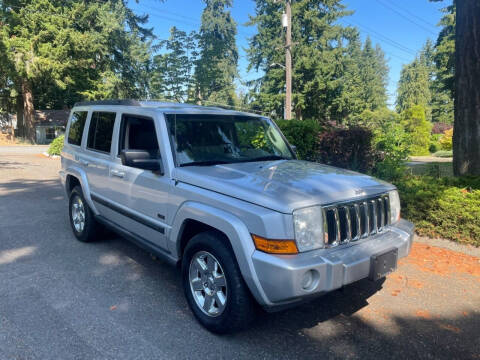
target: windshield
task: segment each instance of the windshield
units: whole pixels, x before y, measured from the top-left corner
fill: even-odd
[[[177,166],[210,165],[229,163],[255,161],[290,159],[295,158],[287,143],[279,131],[270,120],[258,117],[240,116],[216,115],[173,114],[166,116],[170,139]]]

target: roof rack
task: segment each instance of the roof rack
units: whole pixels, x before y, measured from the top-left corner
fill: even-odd
[[[205,106],[193,104],[185,103],[168,102],[164,101],[154,100],[145,100],[123,99],[111,99],[109,100],[87,101],[83,101],[75,103],[73,107],[84,106],[106,105],[115,106],[134,106],[152,108],[159,108],[182,109],[194,109],[213,110],[217,110],[235,112],[246,112],[242,109],[237,109],[231,106],[227,106],[228,108],[217,106]],[[216,102],[211,104],[217,104]]]
[[[139,101],[130,99],[124,99],[120,100],[110,100],[90,101],[84,101],[75,103],[74,106],[79,106],[98,105],[113,105],[134,106],[141,106],[141,104]]]

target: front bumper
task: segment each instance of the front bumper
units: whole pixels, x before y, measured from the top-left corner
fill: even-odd
[[[410,252],[413,240],[414,228],[413,224],[403,219],[378,234],[357,242],[353,242],[333,249],[323,249],[295,255],[273,255],[255,251],[252,258],[255,271],[264,293],[269,301],[263,306],[270,307],[281,306],[304,299],[304,298],[323,294],[359,280],[369,277],[371,256],[393,248],[398,249],[398,258],[406,257]],[[313,285],[306,290],[302,286],[302,280],[306,272],[312,270],[314,275]]]

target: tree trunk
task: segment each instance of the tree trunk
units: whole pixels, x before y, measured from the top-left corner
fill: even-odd
[[[453,142],[453,151],[454,155],[453,162],[454,174],[458,176],[463,175],[480,175],[480,58],[480,0],[457,0],[456,5],[456,39],[455,44],[456,48],[455,59],[455,116]]]
[[[25,135],[24,127],[23,114],[24,105],[23,104],[23,97],[20,93],[17,97],[16,101],[16,105],[17,125],[17,133],[19,137],[24,137]]]
[[[22,88],[24,111],[24,119],[25,135],[27,139],[33,143],[35,143],[35,133],[34,120],[35,122],[34,116],[35,112],[34,109],[32,89],[31,84],[28,80],[24,79],[22,81]]]

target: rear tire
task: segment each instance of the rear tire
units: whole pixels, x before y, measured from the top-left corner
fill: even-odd
[[[84,242],[91,242],[96,240],[100,227],[95,218],[93,213],[85,200],[82,190],[80,186],[75,186],[70,194],[69,205],[69,217],[73,233],[78,240]]]
[[[209,331],[220,334],[231,333],[247,328],[255,318],[257,306],[242,276],[234,254],[227,239],[216,231],[208,231],[194,236],[189,242],[184,252],[182,260],[182,278],[184,291],[189,305],[197,320]]]

